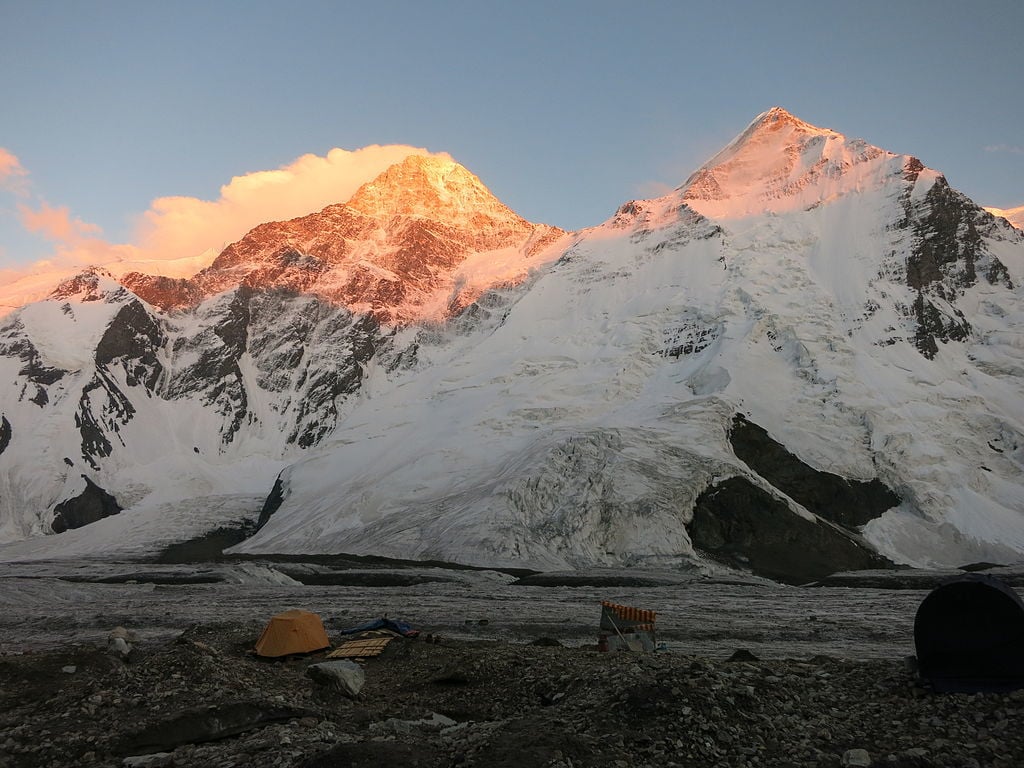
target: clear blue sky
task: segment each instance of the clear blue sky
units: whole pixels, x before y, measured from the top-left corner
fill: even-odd
[[[855,2],[727,2],[563,0],[367,2],[85,1],[0,0],[0,146],[18,158],[23,169],[21,197],[0,189],[0,267],[46,255],[47,242],[22,230],[16,204],[67,206],[71,216],[101,227],[105,239],[130,240],[133,223],[154,198],[178,194],[213,200],[232,176],[283,166],[303,154],[401,142],[449,153],[481,178],[500,198],[526,218],[573,229],[602,222],[623,202],[679,183],[763,110],[778,104],[805,120],[898,152],[916,155],[981,204],[1009,207],[1024,203],[1024,2],[1020,0],[859,0]]]

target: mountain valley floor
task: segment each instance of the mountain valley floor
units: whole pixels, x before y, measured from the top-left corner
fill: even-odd
[[[635,571],[556,574],[522,581],[500,572],[358,566],[340,570],[312,564],[248,563],[163,566],[135,563],[65,562],[0,564],[0,766],[234,766],[315,768],[319,766],[603,766],[629,768],[636,766],[1019,766],[1024,760],[1024,693],[938,695],[919,684],[904,662],[913,652],[913,618],[920,601],[945,573],[859,574],[845,586],[791,587],[753,580]],[[269,617],[291,607],[319,612],[334,645],[343,639],[338,632],[382,615],[407,620],[423,630],[418,639],[395,638],[380,656],[362,661],[366,684],[354,698],[319,687],[304,671],[324,654],[266,662],[249,653]],[[601,599],[658,611],[659,652],[645,654],[601,653],[595,648]],[[127,659],[107,651],[108,635],[119,625],[134,636]],[[1015,585],[1020,572],[999,569]]]

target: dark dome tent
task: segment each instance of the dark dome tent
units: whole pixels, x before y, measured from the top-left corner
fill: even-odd
[[[989,575],[969,574],[948,580],[932,591],[922,602],[915,617],[914,634],[920,675],[941,692],[996,692],[1013,690],[1024,687],[1024,602],[1010,586]]]

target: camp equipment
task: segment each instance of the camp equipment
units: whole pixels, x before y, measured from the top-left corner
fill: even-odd
[[[600,650],[654,651],[656,647],[655,621],[657,615],[655,611],[635,608],[602,601],[602,609],[600,627],[602,631],[614,633],[599,635],[598,644]]]
[[[1016,592],[1005,583],[989,575],[967,574],[946,581],[926,596],[919,607],[915,618],[914,635],[919,672],[938,692],[996,692],[1013,690],[1024,687],[1024,604]]]
[[[255,652],[258,656],[274,658],[295,654],[309,653],[327,648],[330,644],[320,618],[317,614],[305,610],[293,609],[274,616],[269,621],[255,646]]]

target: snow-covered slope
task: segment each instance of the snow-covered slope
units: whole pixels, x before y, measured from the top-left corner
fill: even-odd
[[[256,534],[235,549],[242,552],[339,552],[541,568],[693,562],[706,557],[798,582],[835,569],[878,566],[880,556],[916,564],[1019,560],[1024,552],[1024,355],[1024,234],[972,203],[913,157],[893,154],[772,109],[761,116],[677,190],[659,199],[627,202],[604,224],[569,236],[516,217],[459,165],[419,157],[394,167],[347,202],[306,217],[258,227],[189,281],[125,275],[123,287],[94,272],[87,287],[17,312],[0,333],[0,374],[9,382],[0,428],[0,482],[6,483],[0,515],[8,539],[48,530],[56,503],[81,491],[92,510],[108,502],[89,482],[114,494],[124,513],[51,538],[53,546],[11,544],[6,555],[102,551],[97,536],[168,541],[168,503],[187,494],[190,508],[219,509],[214,500],[271,490]],[[217,512],[191,515],[187,536]]]
[[[864,482],[878,479],[900,499],[890,510],[874,512],[862,532],[884,555],[913,563],[1017,559],[1024,550],[1024,433],[1020,285],[1024,277],[1024,237],[949,188],[942,176],[917,162],[806,124],[777,108],[764,114],[677,191],[660,199],[628,203],[606,224],[581,233],[572,247],[534,282],[499,296],[479,324],[437,340],[419,338],[417,370],[388,380],[379,372],[365,398],[317,454],[284,471],[281,507],[242,551],[340,551],[551,567],[644,561],[693,555],[693,518],[733,475],[779,499],[762,470],[737,457],[735,413],[745,414],[809,466]],[[791,498],[784,501],[800,516],[810,512]]]
[[[989,207],[985,209],[994,215],[1004,218],[1019,229],[1024,230],[1024,206],[1020,206],[1012,209],[1002,209]]]
[[[399,322],[440,321],[490,286],[520,282],[562,232],[527,222],[499,203],[473,175],[452,161],[411,157],[362,187],[351,200],[297,220],[262,225],[228,248],[194,278],[184,279],[90,269],[49,287],[46,298],[11,312],[0,331],[0,465],[0,542],[71,528],[66,537],[125,508],[151,509],[177,502],[219,509],[222,494],[266,494],[286,458],[312,446],[332,431],[362,383],[366,366],[388,349]],[[172,515],[160,515],[161,526],[134,533],[135,527],[157,516],[126,513],[100,527],[109,532],[119,524],[131,529],[108,542],[117,547],[132,535],[166,540]],[[179,521],[182,534],[194,528],[186,515]],[[91,542],[85,549],[99,551],[103,543]]]

